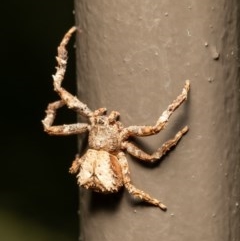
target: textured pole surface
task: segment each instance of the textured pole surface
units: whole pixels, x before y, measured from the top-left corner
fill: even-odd
[[[155,207],[136,203],[125,190],[113,195],[93,194],[89,191],[80,189],[80,200],[81,238],[87,241],[121,240],[182,241],[202,240],[209,241],[240,241],[240,220],[239,209],[240,201],[239,100],[239,54],[238,50],[239,28],[239,2],[235,0],[150,1],[140,0],[136,1],[76,0],[75,5],[77,25],[83,30],[77,41],[78,97],[92,109],[107,107],[109,112],[115,110],[120,112],[122,121],[125,126],[132,125],[154,124],[159,116],[181,91],[186,79],[191,79],[191,88],[188,100],[173,114],[166,129],[156,136],[136,139],[136,143],[150,153],[157,149],[166,140],[170,138],[184,125],[188,125],[190,130],[175,148],[156,165],[152,166],[143,165],[137,160],[128,155],[132,181],[136,186],[162,201],[169,208],[166,213]],[[81,151],[83,145],[79,142]]]

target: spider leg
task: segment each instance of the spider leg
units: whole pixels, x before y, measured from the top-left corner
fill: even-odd
[[[114,122],[119,118],[120,114],[120,113],[116,111],[112,111],[109,116],[109,120],[111,123]]]
[[[125,188],[129,191],[128,192],[136,198],[138,198],[146,202],[155,206],[157,206],[163,210],[165,210],[168,208],[158,200],[154,198],[153,198],[148,194],[141,190],[136,188],[131,182],[129,169],[128,165],[127,160],[123,152],[119,152],[117,156],[122,169],[123,180]]]
[[[165,142],[157,151],[152,154],[151,155],[146,153],[133,144],[133,143],[126,141],[122,143],[122,148],[126,149],[127,152],[136,157],[144,161],[149,162],[154,162],[158,160],[164,155],[174,146],[175,146],[182,137],[188,130],[188,128],[186,125],[183,129],[178,132],[177,133],[173,138]]]
[[[79,156],[80,155],[76,155],[76,156],[73,162],[72,161],[72,165],[69,169],[69,172],[72,174],[76,174],[78,172],[81,165],[81,160]]]
[[[54,89],[57,92],[61,98],[66,104],[68,107],[77,111],[84,116],[90,117],[93,113],[92,112],[87,106],[87,105],[83,103],[74,96],[67,91],[62,87],[61,86],[66,70],[67,65],[68,53],[66,49],[66,45],[67,45],[72,35],[77,29],[76,27],[72,27],[65,35],[62,40],[58,48],[58,56],[56,57],[58,65],[56,68],[57,70],[55,74],[53,77],[54,83],[53,81]]]
[[[88,124],[84,123],[80,123],[64,125],[60,125],[54,126],[52,125],[56,116],[56,113],[57,109],[58,109],[65,105],[65,102],[62,100],[58,100],[60,101],[53,102],[49,104],[46,111],[46,115],[43,121],[42,122],[44,127],[44,131],[51,135],[64,135],[79,134],[84,132],[88,130]]]
[[[187,94],[189,90],[190,86],[190,82],[187,80],[185,83],[184,87],[181,94],[174,100],[162,114],[159,118],[154,126],[130,126],[126,128],[125,127],[121,133],[121,138],[124,142],[128,137],[133,136],[146,136],[153,135],[158,133],[163,129],[165,128],[170,117],[173,113],[187,98]]]

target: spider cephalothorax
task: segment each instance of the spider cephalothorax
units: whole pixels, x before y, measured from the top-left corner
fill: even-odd
[[[120,122],[115,119],[120,115],[116,112],[112,112],[109,116],[104,115],[96,116],[90,118],[91,125],[89,127],[89,147],[96,150],[102,150],[107,151],[112,153],[117,152],[121,149],[120,133],[122,129],[122,126]]]
[[[170,117],[177,108],[186,100],[190,85],[189,81],[186,81],[182,92],[168,107],[162,114],[157,121],[155,125],[151,126],[134,126],[124,127],[120,121],[118,121],[119,113],[113,110],[108,117],[106,114],[106,108],[101,108],[92,112],[84,103],[67,91],[61,86],[66,68],[67,60],[67,53],[66,46],[73,32],[76,32],[76,27],[72,27],[66,34],[63,39],[58,48],[58,54],[57,59],[58,65],[56,73],[53,77],[54,81],[54,89],[59,95],[61,99],[48,105],[46,112],[46,116],[42,122],[44,126],[44,130],[49,134],[54,135],[63,135],[80,134],[84,132],[89,132],[88,140],[89,148],[82,157],[76,156],[70,169],[70,173],[77,173],[78,182],[80,186],[99,192],[107,193],[116,192],[123,186],[135,197],[139,198],[146,202],[159,207],[166,211],[166,206],[159,201],[148,194],[138,189],[131,183],[128,163],[124,153],[126,151],[137,158],[147,162],[154,162],[158,160],[169,151],[171,147],[175,146],[184,134],[188,131],[187,125],[181,130],[171,139],[165,142],[157,151],[150,155],[146,153],[131,142],[128,138],[136,136],[148,136],[157,134],[164,129]],[[90,124],[84,123],[80,123],[56,126],[52,125],[56,115],[57,110],[65,105],[74,110],[81,115],[88,118]]]

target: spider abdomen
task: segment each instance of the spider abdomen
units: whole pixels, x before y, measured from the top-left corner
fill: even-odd
[[[80,171],[77,177],[79,185],[84,187],[88,189],[91,189],[97,192],[106,192],[104,193],[113,192],[117,192],[123,184],[122,172],[121,167],[116,156],[112,155],[105,151],[101,150],[97,150],[89,149],[86,154],[81,157],[79,161],[80,163]]]

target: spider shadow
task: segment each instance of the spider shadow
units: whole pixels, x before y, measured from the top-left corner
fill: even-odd
[[[109,193],[105,194],[87,190],[89,193],[88,192],[89,198],[89,211],[92,212],[96,212],[100,210],[103,210],[108,212],[112,212],[117,211],[118,208],[120,204],[120,202],[123,196],[124,190],[124,188],[121,188],[118,192],[114,193]]]

